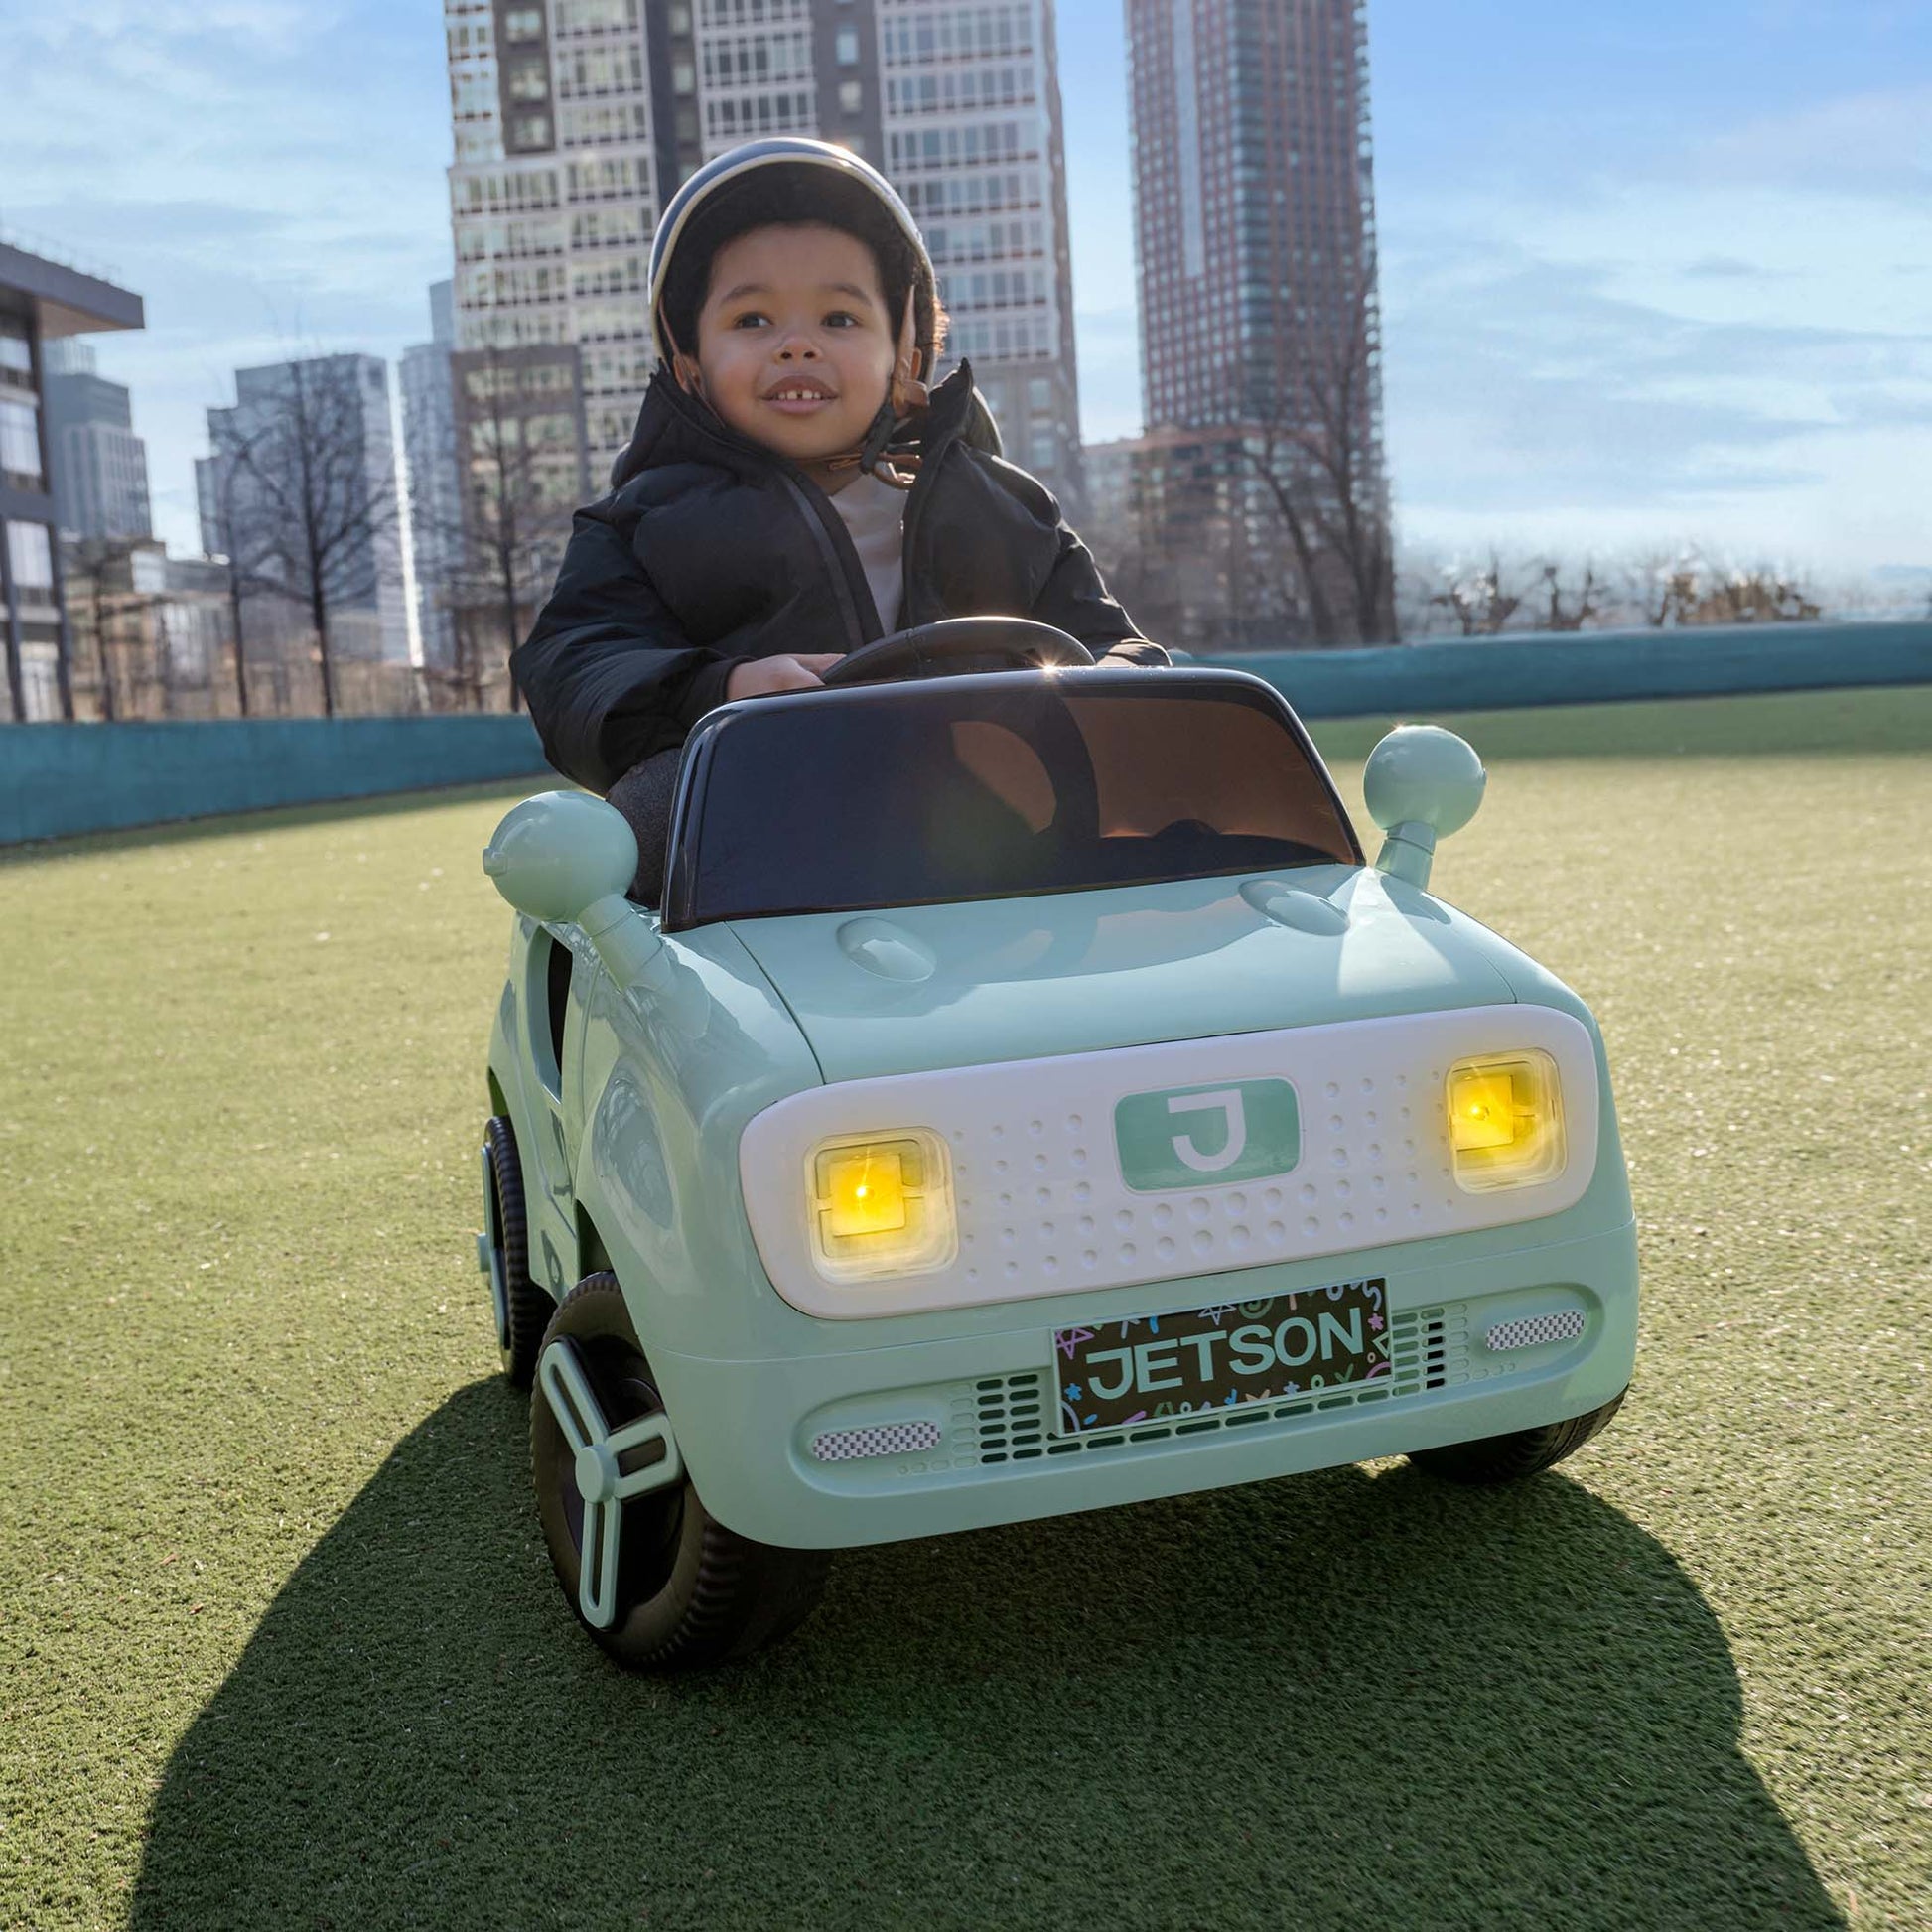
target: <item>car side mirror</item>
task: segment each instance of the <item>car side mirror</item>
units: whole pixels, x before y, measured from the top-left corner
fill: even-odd
[[[624,897],[638,866],[635,836],[621,814],[609,804],[587,793],[555,790],[522,801],[504,817],[483,855],[483,867],[504,898],[520,912],[542,923],[575,923],[592,942],[620,985],[630,982],[662,945]]]
[[[1483,797],[1487,775],[1474,749],[1457,735],[1435,726],[1405,726],[1388,733],[1371,752],[1363,773],[1364,800],[1370,815],[1387,836],[1376,862],[1379,871],[1423,889],[1428,887],[1437,840],[1462,828],[1474,815]]]

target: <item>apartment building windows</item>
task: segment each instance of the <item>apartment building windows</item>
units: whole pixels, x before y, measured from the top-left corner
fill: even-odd
[[[0,478],[15,487],[42,489],[45,481],[42,461],[38,397],[0,394]]]

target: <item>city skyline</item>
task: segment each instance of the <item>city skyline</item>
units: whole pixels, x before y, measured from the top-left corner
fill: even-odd
[[[1919,131],[1932,107],[1932,26],[1883,5],[1634,5],[1613,18],[1555,19],[1523,5],[1471,6],[1448,20],[1416,0],[1377,0],[1370,12],[1383,264],[1389,447],[1398,517],[1409,544],[1547,543],[1577,553],[1663,535],[1703,540],[1847,570],[1926,562],[1918,518],[1932,364],[1922,311],[1932,232]],[[190,542],[200,416],[235,366],[340,345],[395,357],[420,336],[424,289],[450,272],[443,179],[450,138],[439,9],[316,8],[243,0],[217,24],[183,6],[132,9],[84,0],[58,18],[19,22],[25,53],[0,156],[9,191],[0,222],[70,257],[102,256],[149,299],[150,334],[108,347],[100,373],[134,387],[134,430],[148,441],[158,529]],[[1083,426],[1089,442],[1140,428],[1120,14],[1075,2],[1060,9]]]
[[[695,168],[750,139],[786,133],[819,136],[854,149],[891,178],[923,230],[952,322],[942,367],[966,355],[1017,459],[1078,502],[1079,434],[1052,0],[541,0],[509,7],[483,0],[444,0],[456,151],[451,181],[459,378],[477,355],[567,344],[593,478],[604,479],[628,442],[654,357],[644,284],[649,239],[663,205]]]

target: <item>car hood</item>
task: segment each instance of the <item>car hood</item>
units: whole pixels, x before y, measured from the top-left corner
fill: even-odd
[[[796,1019],[828,1082],[1437,1009],[1513,1003],[1516,995],[1498,967],[1512,948],[1431,897],[1369,869],[1328,865],[1243,879],[1216,878],[1010,899],[947,903],[863,914],[813,914],[734,921],[733,929]]]

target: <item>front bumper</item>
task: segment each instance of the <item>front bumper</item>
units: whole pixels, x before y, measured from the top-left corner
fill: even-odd
[[[1076,1438],[1056,1437],[1049,1331],[1081,1319],[1079,1297],[1055,1297],[1015,1306],[1025,1324],[985,1334],[785,1359],[724,1360],[652,1350],[652,1358],[689,1470],[709,1512],[738,1533],[783,1547],[834,1548],[891,1542],[1210,1489],[1484,1438],[1570,1419],[1609,1401],[1629,1383],[1638,1321],[1635,1222],[1605,1232],[1457,1261],[1428,1260],[1413,1250],[1285,1264],[1243,1272],[1243,1297],[1296,1293],[1368,1272],[1387,1278],[1395,1370],[1386,1381]],[[1148,1284],[1144,1312],[1160,1313],[1226,1298],[1226,1275]]]

